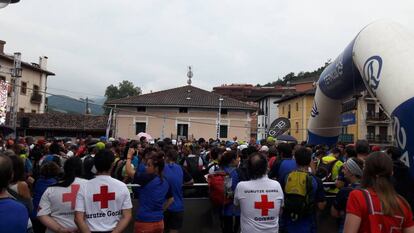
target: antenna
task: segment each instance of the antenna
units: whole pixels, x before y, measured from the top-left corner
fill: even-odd
[[[188,77],[187,84],[190,85],[191,85],[192,82],[191,79],[193,77],[193,73],[191,69],[192,69],[190,65],[188,68],[187,77]]]

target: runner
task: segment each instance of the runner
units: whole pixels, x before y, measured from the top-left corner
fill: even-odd
[[[82,162],[80,158],[76,157],[71,157],[64,163],[64,177],[60,182],[48,188],[43,195],[39,204],[39,209],[37,214],[38,218],[47,228],[46,233],[59,232],[77,232],[77,227],[74,222],[74,211],[77,193],[82,185],[87,181],[80,178],[82,174]]]
[[[410,233],[414,232],[414,226],[413,215],[407,201],[396,193],[394,188],[391,182],[391,178],[393,170],[393,164],[391,158],[386,154],[382,152],[373,152],[366,159],[361,182],[362,190],[355,190],[350,193],[346,209],[346,218],[344,228],[344,232],[349,233],[364,232],[397,233],[399,232]]]
[[[294,159],[293,160],[292,147],[287,143],[282,143],[277,146],[277,148],[279,153],[281,157],[281,160],[276,161],[273,165],[269,172],[269,178],[274,179],[275,179],[280,183],[283,188],[284,186],[285,179],[287,174],[296,169],[297,166]]]
[[[360,180],[362,176],[363,162],[362,160],[355,158],[350,158],[345,162],[343,166],[343,170],[344,176],[349,185],[340,189],[333,203],[331,210],[331,215],[336,218],[339,218],[339,228],[338,232],[341,233],[343,232],[345,217],[346,206],[349,195],[350,192],[360,187]]]
[[[7,157],[3,155],[0,155],[0,228],[2,233],[24,233],[27,231],[28,221],[29,220],[28,213],[24,205],[10,198],[6,190],[13,175],[13,168],[12,161]]]
[[[139,205],[135,219],[135,233],[161,233],[164,231],[163,212],[168,209],[168,208],[174,200],[170,186],[167,181],[163,176],[164,162],[164,152],[150,152],[150,156],[147,161],[147,165],[145,173],[140,173],[136,172],[134,178],[133,183],[140,185],[138,197]],[[132,155],[134,154],[134,149],[130,148],[128,152],[128,160],[132,159]],[[130,162],[125,166],[131,166]]]
[[[119,233],[124,231],[131,219],[131,213],[132,205],[129,192],[127,186],[123,183],[110,177],[110,172],[111,166],[114,160],[114,154],[109,150],[101,150],[94,156],[94,161],[97,172],[97,176],[93,179],[88,181],[81,186],[77,194],[75,212],[75,222],[81,233],[88,232],[106,232]]]
[[[189,185],[193,184],[193,180],[189,173],[184,169],[176,163],[178,155],[177,151],[168,145],[166,153],[166,164],[164,170],[164,176],[170,185],[174,201],[172,203],[164,213],[165,224],[165,228],[167,232],[173,233],[177,233],[182,228],[183,222],[184,211],[183,194],[183,185]]]
[[[281,227],[284,231],[282,232],[295,233],[310,233],[316,232],[316,213],[317,209],[322,210],[326,205],[323,185],[320,179],[310,173],[309,174],[309,169],[311,161],[312,151],[302,147],[295,150],[295,160],[297,165],[297,169],[293,171],[286,176],[284,191],[284,208],[282,218]],[[298,201],[297,196],[298,193],[302,200]],[[292,182],[294,181],[301,181],[299,182]]]
[[[276,181],[269,179],[266,174],[267,168],[267,162],[265,157],[263,154],[255,153],[249,159],[248,168],[251,179],[250,181],[243,181],[238,184],[235,191],[234,204],[241,207],[241,233],[250,233],[261,232],[265,233],[270,232],[278,232],[278,223],[280,211],[283,204],[283,192],[280,184]]]

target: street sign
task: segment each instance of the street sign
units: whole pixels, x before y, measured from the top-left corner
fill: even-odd
[[[290,128],[290,121],[289,119],[284,117],[280,117],[273,121],[268,130],[268,136],[270,136],[274,138],[276,138],[280,135],[281,135],[285,132]]]

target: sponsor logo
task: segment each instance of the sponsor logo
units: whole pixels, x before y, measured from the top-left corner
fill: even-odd
[[[369,86],[373,91],[377,90],[378,87],[380,82],[380,77],[382,69],[382,66],[383,62],[381,57],[379,56],[372,56],[365,62],[363,72],[364,72],[364,76]]]
[[[315,101],[312,107],[311,114],[312,117],[317,117],[315,116],[319,115],[318,109],[316,103]]]
[[[400,125],[400,121],[398,117],[394,116],[394,120],[393,127],[395,137],[398,145],[402,151],[403,153],[400,159],[407,167],[410,167],[409,154],[407,148],[406,149],[407,143],[407,136],[405,128]]]

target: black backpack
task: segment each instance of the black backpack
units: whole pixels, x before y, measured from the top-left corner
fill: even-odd
[[[202,170],[199,169],[199,165],[198,165],[200,157],[198,156],[194,156],[196,157],[185,157],[184,160],[186,162],[186,166],[185,166],[187,170],[193,178],[195,183],[206,183],[206,181],[203,175],[203,174]]]
[[[331,181],[332,175],[332,171],[334,166],[338,160],[336,159],[332,161],[331,162],[325,163],[321,160],[319,164],[315,175],[323,181]]]
[[[313,189],[312,176],[307,172],[296,170],[287,175],[286,183],[284,187],[284,191],[285,195],[283,213],[293,221],[300,219],[305,216],[309,216],[314,210],[314,200],[311,200],[311,196]]]

